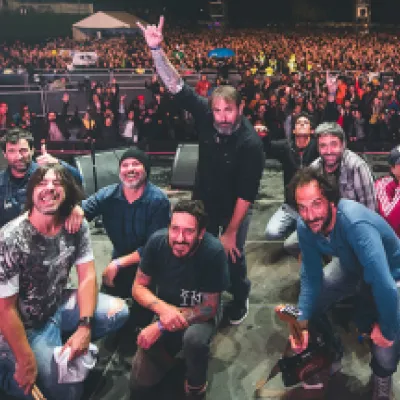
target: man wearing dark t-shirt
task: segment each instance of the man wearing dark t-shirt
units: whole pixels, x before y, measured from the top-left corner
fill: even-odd
[[[187,377],[185,388],[188,398],[204,398],[207,384],[206,380],[210,342],[217,325],[217,315],[220,308],[220,293],[227,289],[229,280],[227,258],[222,245],[219,240],[205,231],[207,218],[201,201],[183,200],[175,206],[169,228],[160,230],[149,239],[144,249],[133,287],[133,296],[138,303],[156,313],[159,319],[142,330],[138,337],[138,349],[132,364],[131,385],[134,390],[150,387],[159,382],[172,364],[166,360],[171,360],[183,348],[187,371]],[[154,294],[149,288],[150,284],[156,288]]]
[[[240,95],[234,87],[224,84],[214,90],[209,100],[199,95],[185,83],[168,59],[162,48],[163,37],[162,32],[164,18],[160,17],[159,26],[151,25],[145,27],[138,23],[150,48],[156,70],[168,90],[173,94],[176,104],[193,115],[199,138],[199,154],[193,198],[202,200],[210,220],[206,230],[219,237],[228,257],[231,285],[229,289],[234,299],[227,310],[230,323],[234,325],[240,324],[248,314],[249,296],[251,284],[247,276],[247,268],[244,247],[252,212],[252,206],[257,195],[265,162],[262,142],[252,125],[243,115],[243,108]]]

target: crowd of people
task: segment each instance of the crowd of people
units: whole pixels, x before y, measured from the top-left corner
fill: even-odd
[[[239,73],[242,79],[236,84],[242,95],[245,114],[254,125],[265,126],[274,138],[291,137],[291,117],[305,110],[314,117],[316,124],[328,120],[336,120],[344,129],[348,140],[356,150],[380,150],[384,143],[397,143],[399,139],[400,59],[397,48],[397,35],[384,33],[360,36],[352,33],[295,32],[282,34],[272,31],[232,31],[206,30],[198,33],[171,29],[164,48],[173,65],[183,74],[188,70],[201,74],[198,92],[207,98],[222,83],[233,83],[231,72]],[[145,85],[152,93],[152,99],[145,102],[142,96],[127,104],[119,93],[119,86],[115,81],[105,85],[95,82],[90,83],[86,110],[65,109],[69,114],[47,115],[47,124],[39,126],[33,135],[52,140],[83,138],[94,135],[103,138],[107,146],[129,140],[136,142],[143,140],[189,140],[198,137],[188,113],[182,113],[174,104],[173,98],[154,77]],[[67,71],[68,59],[64,58],[62,49],[97,52],[98,58],[95,67],[111,69],[126,68],[153,70],[155,64],[138,36],[132,39],[111,39],[81,43],[68,39],[58,39],[48,42],[43,46],[18,43],[0,46],[0,70],[14,69],[34,71],[37,67],[49,72]],[[0,110],[0,128],[12,123],[29,126],[32,122],[25,105],[21,104],[21,112],[11,117]],[[215,47],[230,47],[235,53],[235,57],[224,59],[209,58],[206,54]],[[333,107],[329,107],[326,70],[337,79],[337,90]],[[60,123],[58,135],[49,134],[46,125],[55,118]],[[206,71],[211,68],[218,73],[211,76]]]
[[[285,203],[267,225],[266,235],[285,237],[291,234],[290,253],[301,256],[298,332],[290,336],[292,351],[299,353],[306,351],[316,329],[323,324],[332,357],[331,373],[338,370],[343,353],[341,343],[326,317],[326,310],[346,297],[353,297],[355,318],[369,314],[364,330],[371,338],[372,400],[392,399],[392,376],[399,362],[400,324],[398,293],[400,245],[398,214],[400,208],[399,183],[400,148],[396,146],[389,154],[390,175],[374,183],[368,163],[346,146],[354,137],[357,142],[366,138],[346,132],[347,101],[355,119],[366,99],[395,101],[388,81],[378,92],[360,79],[348,90],[349,83],[328,73],[309,81],[310,89],[324,100],[320,120],[294,86],[303,79],[296,74],[274,93],[267,80],[263,94],[256,90],[255,78],[248,69],[238,87],[221,85],[213,90],[204,77],[194,89],[186,83],[163,48],[163,16],[158,25],[140,26],[160,81],[180,110],[184,109],[192,115],[199,142],[199,158],[192,200],[179,201],[172,210],[166,194],[149,181],[151,163],[145,152],[132,146],[121,155],[118,168],[120,182],[103,188],[82,201],[80,172],[48,154],[44,145],[36,162],[32,161],[34,138],[28,131],[19,127],[7,129],[2,147],[9,167],[0,174],[1,241],[0,264],[0,381],[2,390],[25,399],[80,399],[84,373],[73,383],[60,379],[58,366],[51,362],[55,348],[60,348],[72,362],[87,353],[91,341],[125,326],[131,338],[136,337],[138,348],[133,358],[130,381],[133,398],[145,397],[173,366],[176,354],[182,350],[186,368],[184,391],[187,399],[206,399],[210,344],[222,317],[221,293],[228,290],[232,299],[223,312],[232,325],[239,325],[248,315],[251,283],[248,277],[244,246],[267,155],[284,161]],[[103,284],[98,293],[87,220],[103,216],[104,227],[113,245],[112,259],[103,272]],[[282,112],[292,105],[297,110],[285,128],[262,119],[263,112]],[[67,280],[72,264],[78,271],[78,289],[67,291]],[[303,381],[305,390],[321,388],[320,374],[314,374]],[[92,94],[94,113],[103,108],[98,89],[94,84]],[[258,112],[256,122],[246,111],[252,101]],[[105,92],[116,97],[119,88],[115,85]],[[58,135],[60,130],[50,123],[49,134]],[[130,310],[121,298],[133,297]],[[161,86],[155,78],[152,90],[157,93]],[[357,111],[351,109],[353,99],[359,100]]]

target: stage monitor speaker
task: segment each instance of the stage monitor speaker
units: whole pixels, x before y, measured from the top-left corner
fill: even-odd
[[[97,152],[95,154],[95,162],[97,177],[97,190],[109,185],[120,182],[119,177],[119,159],[126,150],[126,148]],[[90,196],[96,192],[92,158],[92,155],[75,156],[75,162],[84,180],[83,186],[86,197]]]
[[[174,160],[172,169],[171,184],[171,188],[176,189],[181,189],[192,190],[194,186],[196,172],[198,160],[198,144],[182,144],[178,145]]]

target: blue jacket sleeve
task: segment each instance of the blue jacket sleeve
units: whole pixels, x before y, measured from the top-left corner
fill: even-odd
[[[300,279],[301,287],[298,306],[301,313],[299,320],[310,320],[312,316],[314,308],[318,300],[322,286],[323,270],[322,259],[321,254],[315,244],[308,237],[305,227],[298,223],[298,227],[297,229],[302,256],[302,262],[300,274]]]
[[[106,197],[105,198],[104,192],[104,188],[103,188],[86,199],[82,201],[82,208],[84,211],[85,217],[88,221],[92,221],[96,216],[102,215],[103,211],[103,204]]]
[[[60,159],[60,164],[69,170],[77,182],[78,184],[83,185],[83,178],[78,169],[65,162],[61,160]]]
[[[171,208],[170,203],[167,197],[165,198],[153,203],[151,209],[151,214],[149,218],[149,224],[146,231],[146,243],[153,233],[160,229],[167,228],[169,224],[171,215]],[[137,250],[142,258],[143,249],[143,245],[137,249]]]
[[[384,337],[392,342],[399,331],[398,304],[398,296],[396,284],[391,274],[389,265],[381,236],[375,227],[368,223],[360,222],[352,225],[352,229],[346,229],[347,237],[359,261],[363,268],[365,282],[371,286],[372,291],[378,314],[378,323]]]

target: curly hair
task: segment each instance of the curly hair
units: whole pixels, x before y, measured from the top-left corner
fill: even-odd
[[[58,211],[58,216],[61,218],[65,218],[69,216],[72,210],[84,197],[83,190],[79,187],[71,173],[63,166],[59,164],[48,164],[44,166],[39,166],[31,176],[28,183],[27,190],[27,200],[25,206],[25,211],[31,212],[33,208],[33,192],[35,188],[43,179],[47,172],[53,171],[61,182],[61,184],[65,192],[65,198]]]

